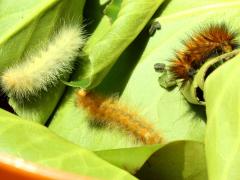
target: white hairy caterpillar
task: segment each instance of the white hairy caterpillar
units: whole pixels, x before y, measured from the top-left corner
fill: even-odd
[[[46,47],[40,50],[35,54],[29,56],[19,64],[13,66],[9,68],[2,74],[1,79],[1,85],[5,93],[10,96],[20,99],[25,98],[36,95],[41,91],[47,91],[48,87],[56,85],[60,80],[61,77],[72,71],[74,61],[79,54],[79,50],[83,47],[85,40],[82,28],[76,25],[63,26],[59,31],[48,44]]]

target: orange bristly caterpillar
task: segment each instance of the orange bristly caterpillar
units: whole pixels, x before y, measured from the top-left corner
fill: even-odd
[[[151,125],[142,117],[125,106],[119,103],[119,101],[112,97],[108,98],[103,97],[98,95],[91,92],[87,92],[83,90],[79,90],[77,93],[77,105],[82,107],[87,110],[90,115],[91,115],[93,120],[96,124],[101,123],[112,127],[116,127],[129,133],[138,140],[145,144],[154,144],[161,143],[162,139],[159,133],[155,131]]]
[[[189,80],[193,79],[196,72],[206,60],[210,57],[220,55],[225,53],[230,52],[238,47],[237,37],[238,33],[230,29],[224,22],[220,24],[213,24],[206,27],[202,29],[187,40],[183,42],[184,46],[184,50],[180,51],[176,51],[176,54],[169,66],[169,70],[173,76],[174,80],[181,80],[183,84]]]

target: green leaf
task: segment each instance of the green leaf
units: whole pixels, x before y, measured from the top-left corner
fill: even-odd
[[[106,7],[104,11],[105,14],[111,18],[111,21],[115,21],[117,18],[119,11],[121,7],[122,0],[112,0]]]
[[[1,35],[0,40],[0,51],[5,53],[0,53],[1,62],[0,63],[0,73],[9,66],[19,61],[28,54],[32,53],[47,43],[57,29],[64,24],[75,23],[81,24],[83,7],[85,0],[65,0],[61,1],[53,0],[43,0],[35,1],[21,0],[17,1],[9,0],[9,1],[0,1],[0,31]],[[31,120],[44,124],[46,122],[56,106],[64,90],[64,85],[60,82],[57,87],[50,88],[49,91],[39,95],[41,97],[34,97],[30,99],[30,101],[25,100],[21,101],[10,98],[10,103],[19,116]]]
[[[105,29],[100,32],[104,32],[99,35],[98,33],[95,35],[95,32],[92,36],[84,49],[86,54],[87,54],[92,66],[89,70],[88,75],[92,78],[89,88],[96,87],[103,79],[109,71],[117,59],[130,43],[134,40],[144,27],[147,23],[156,10],[163,1],[164,0],[154,0],[150,1],[142,0],[135,1],[127,0],[123,0],[121,4],[117,4],[121,7],[119,12],[117,18],[109,28],[109,25],[106,32],[104,25],[100,27]],[[97,36],[101,36],[99,38],[95,36]],[[94,41],[92,39],[98,39]]]
[[[47,40],[51,31],[45,28],[45,32],[41,31],[41,33],[33,34],[34,30],[38,28],[39,18],[44,12],[49,11],[51,12],[50,8],[57,5],[58,0],[40,0],[36,2],[30,2],[26,0],[20,0],[18,1],[11,0],[7,1],[0,1],[0,35],[1,33],[0,42],[0,46],[2,53],[1,52],[0,72],[8,66],[18,61],[22,57],[24,52],[29,46],[29,44],[34,47],[36,47],[36,42],[39,41],[39,36],[41,37],[43,42]],[[51,23],[53,18],[48,17],[48,23]],[[35,37],[37,34],[38,39]],[[54,14],[52,11],[52,17]]]
[[[96,156],[95,154],[69,142],[53,133],[45,127],[36,123],[29,121],[24,120],[3,110],[0,109],[0,153],[7,153],[15,156],[38,163],[45,166],[52,167],[62,170],[83,175],[101,178],[104,179],[130,179],[136,179],[128,173],[110,164]]]
[[[205,159],[204,148],[203,144],[198,142],[190,141],[178,141],[166,145],[152,155],[150,158],[140,170],[137,174],[137,178],[138,177],[143,180],[153,179],[180,180],[207,180],[207,172]]]
[[[162,146],[160,145],[152,145],[150,146],[145,146],[133,148],[116,149],[99,151],[95,151],[95,152],[98,156],[114,165],[126,170],[131,173],[134,174],[138,171],[150,156],[157,150]]]
[[[225,180],[230,179],[235,180],[239,179],[240,175],[239,171],[240,163],[240,138],[239,134],[240,130],[239,103],[240,99],[240,82],[239,78],[240,74],[239,67],[240,69],[240,56],[238,55],[221,66],[212,73],[207,79],[204,87],[204,91],[208,121],[207,123],[206,138],[205,140],[206,144],[206,154],[209,177],[210,180],[216,179],[221,180]]]

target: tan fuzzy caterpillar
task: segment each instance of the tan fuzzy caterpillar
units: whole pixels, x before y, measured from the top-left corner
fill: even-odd
[[[40,50],[35,54],[28,57],[19,64],[13,66],[8,69],[2,74],[1,79],[1,85],[4,91],[9,95],[20,99],[25,98],[29,96],[35,95],[42,90],[47,91],[48,87],[57,84],[62,76],[67,74],[71,72],[73,67],[73,63],[79,53],[79,51],[83,46],[85,39],[81,28],[75,24],[71,26],[63,26],[46,47]]]
[[[112,127],[116,127],[129,133],[138,140],[145,144],[154,144],[161,143],[162,139],[161,135],[157,132],[149,122],[138,114],[127,107],[119,103],[120,102],[113,98],[106,98],[102,97],[90,92],[87,92],[83,90],[79,90],[77,93],[77,105],[85,108],[89,113],[93,119],[96,123],[101,123],[109,125]]]

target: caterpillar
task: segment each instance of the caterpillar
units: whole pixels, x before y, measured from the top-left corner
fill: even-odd
[[[139,141],[145,144],[156,144],[162,142],[162,138],[160,134],[156,131],[154,129],[151,124],[142,117],[137,113],[122,104],[117,100],[111,97],[109,98],[103,97],[91,92],[87,92],[83,90],[79,90],[77,93],[77,106],[82,107],[88,111],[92,118],[97,124],[102,123],[100,124],[105,124],[111,127],[116,127],[130,134],[134,137]]]
[[[172,75],[174,80],[179,80],[184,84],[189,80],[193,79],[196,72],[206,60],[210,57],[220,55],[225,53],[230,52],[238,47],[239,45],[237,40],[238,32],[234,31],[228,27],[226,23],[223,22],[218,24],[211,24],[205,27],[200,28],[199,32],[195,33],[185,41],[183,41],[184,49],[182,50],[176,51],[175,56],[171,61],[169,67],[169,71]]]
[[[59,31],[47,45],[34,54],[31,55],[22,60],[21,63],[14,65],[3,72],[0,79],[2,88],[5,93],[9,96],[14,97],[19,99],[23,99],[28,97],[37,95],[41,91],[47,91],[49,87],[57,84],[62,76],[72,71],[74,61],[79,54],[79,50],[83,47],[85,40],[84,34],[82,28],[77,25],[64,25]]]

